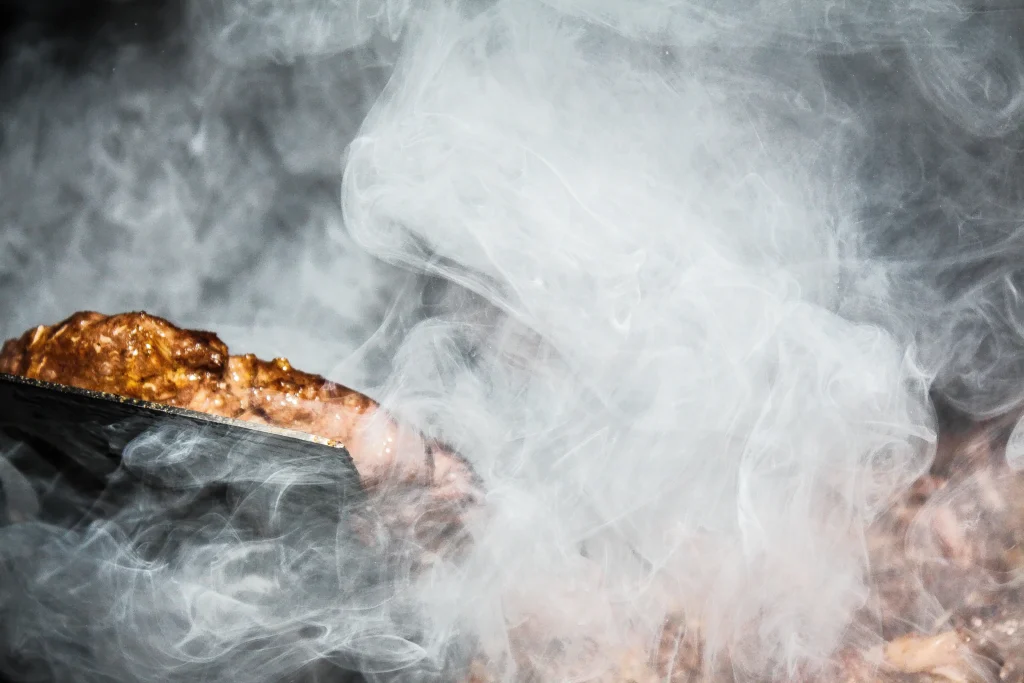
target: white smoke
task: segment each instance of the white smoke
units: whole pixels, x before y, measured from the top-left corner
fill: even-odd
[[[830,123],[828,103],[808,100],[797,88],[815,84],[815,74],[801,58],[636,45],[605,29],[566,19],[539,6],[518,1],[472,15],[445,8],[418,18],[417,36],[350,150],[343,189],[348,230],[367,248],[388,260],[427,270],[474,290],[535,333],[554,353],[546,357],[478,327],[467,332],[478,348],[473,365],[451,362],[439,379],[449,388],[426,407],[486,475],[495,517],[478,540],[478,591],[515,595],[513,622],[528,614],[541,632],[564,619],[558,610],[597,613],[553,636],[603,642],[612,667],[624,643],[652,641],[665,616],[666,594],[705,625],[712,652],[730,651],[740,671],[789,670],[834,648],[865,591],[854,539],[883,500],[925,467],[931,435],[921,377],[895,341],[877,328],[854,325],[838,316],[840,273],[859,254],[849,246],[849,196],[837,190],[846,131]],[[603,588],[557,608],[549,603],[557,585],[583,582],[589,569],[601,572]],[[408,338],[402,358],[420,364],[437,337],[435,326],[427,339]],[[406,402],[418,381],[400,368],[391,382]],[[525,355],[525,373],[511,378],[503,368]],[[798,70],[790,89],[773,76]],[[477,600],[463,619],[475,622]]]
[[[357,504],[335,463],[298,461],[181,437],[134,444],[108,515],[68,532],[54,518],[19,521],[1,528],[4,646],[42,676],[83,680],[279,680],[319,661],[355,666],[386,680],[458,679],[475,652],[499,680],[613,680],[656,645],[666,618],[684,615],[704,639],[709,670],[725,659],[736,679],[786,679],[821,665],[853,637],[849,624],[870,593],[861,536],[887,500],[928,467],[935,435],[927,393],[937,388],[962,409],[985,415],[1018,403],[1021,348],[1012,255],[1020,196],[1003,176],[1013,167],[1022,73],[1008,20],[949,2],[705,3],[501,0],[489,3],[222,0],[190,3],[163,43],[119,45],[84,73],[54,71],[45,52],[18,51],[6,75],[0,186],[4,191],[0,314],[10,335],[78,309],[143,309],[223,332],[235,351],[288,354],[296,364],[372,391],[396,413],[466,453],[487,489],[484,509],[467,516],[470,548],[422,567],[418,540],[393,536],[385,521],[420,502],[412,491]],[[0,470],[11,511],[30,518],[47,499],[86,506],[61,485],[43,495],[52,473],[35,470],[36,501],[20,478]],[[140,473],[178,483],[152,493],[132,488]],[[348,515],[376,542],[347,536]],[[31,471],[25,452],[11,451],[9,461]]]

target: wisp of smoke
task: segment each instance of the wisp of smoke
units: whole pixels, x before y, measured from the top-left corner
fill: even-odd
[[[427,270],[473,290],[552,349],[542,358],[482,326],[465,331],[475,347],[472,366],[454,354],[436,381],[447,386],[422,418],[453,434],[487,476],[494,518],[480,539],[473,575],[518,597],[512,622],[528,618],[522,629],[549,630],[551,581],[524,581],[533,572],[570,584],[599,571],[602,589],[559,608],[587,616],[559,637],[598,640],[616,657],[632,636],[642,643],[655,635],[669,605],[699,615],[711,651],[729,651],[737,667],[760,672],[767,662],[786,667],[828,653],[864,592],[854,538],[887,497],[924,467],[931,438],[921,373],[889,334],[836,316],[842,267],[859,256],[849,246],[848,196],[833,188],[845,137],[822,117],[834,115],[825,102],[805,100],[804,113],[791,106],[813,75],[802,62],[764,64],[759,51],[725,57],[690,48],[636,46],[607,30],[566,19],[543,8],[515,3],[474,14],[444,9],[420,18],[412,45],[349,152],[343,194],[348,229],[362,245],[388,260]],[[416,383],[400,367],[390,381],[404,397]],[[419,363],[421,343],[414,334],[406,342],[407,363]],[[503,369],[524,355],[524,369],[513,378]],[[774,75],[804,71],[788,85]]]
[[[928,467],[936,437],[929,392],[973,415],[991,415],[1021,403],[1021,312],[1016,259],[1021,191],[1010,176],[1020,150],[1021,56],[1009,14],[943,0],[709,2],[530,0],[390,2],[195,0],[156,43],[117,38],[86,68],[59,67],[46,47],[18,47],[6,65],[0,158],[0,319],[9,334],[79,309],[143,309],[222,332],[236,348],[276,354],[375,394],[391,411],[468,456],[488,493],[481,509],[466,517],[468,545],[424,560],[420,541],[395,529],[392,515],[418,515],[415,493],[386,489],[361,497],[339,462],[293,459],[257,446],[230,449],[199,434],[156,432],[133,444],[99,504],[11,445],[0,463],[5,508],[0,529],[0,630],[5,657],[40,680],[126,681],[279,680],[335,664],[380,680],[454,680],[477,658],[493,680],[616,681],[656,646],[666,620],[683,618],[700,635],[707,672],[721,664],[735,680],[785,680],[824,669],[839,646],[873,637],[850,626],[870,591],[862,535],[890,499]]]

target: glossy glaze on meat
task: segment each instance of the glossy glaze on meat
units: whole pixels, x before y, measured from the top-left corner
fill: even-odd
[[[296,370],[283,357],[268,362],[251,355],[230,355],[227,345],[213,333],[180,328],[161,318],[140,312],[107,316],[96,312],[80,312],[55,325],[40,325],[5,343],[0,353],[0,372],[195,410],[205,413],[298,430],[342,443],[349,450],[365,485],[372,487],[387,483],[426,487],[435,501],[471,501],[477,489],[472,470],[460,456],[392,420],[368,397],[321,377]]]

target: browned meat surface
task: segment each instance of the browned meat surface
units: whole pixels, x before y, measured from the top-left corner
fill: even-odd
[[[1008,469],[1002,454],[1015,415],[958,432],[942,434],[934,468],[900,497],[870,531],[866,542],[871,561],[871,598],[863,611],[862,622],[882,639],[874,645],[852,644],[835,657],[833,667],[823,674],[793,677],[802,683],[841,681],[847,683],[963,683],[1024,680],[1024,520],[1024,476]],[[215,334],[181,329],[164,320],[142,313],[109,316],[80,312],[60,324],[38,327],[5,344],[0,352],[0,371],[234,418],[300,430],[346,444],[367,487],[390,493],[377,498],[376,521],[391,529],[416,527],[416,553],[448,544],[459,531],[466,503],[477,499],[477,489],[471,469],[459,456],[390,419],[370,398],[317,376],[297,371],[282,358],[267,362],[250,355],[233,356]],[[585,643],[574,644],[564,625],[513,630],[515,656],[521,669],[541,678],[549,668],[578,679],[615,683],[733,681],[727,654],[718,657],[713,671],[706,670],[699,626],[678,615],[667,621],[659,643],[636,643],[614,659],[622,666],[592,678]],[[484,662],[476,662],[467,679],[481,682],[498,678]]]
[[[432,501],[467,502],[476,496],[475,480],[469,465],[451,450],[429,441],[385,415],[376,403],[360,393],[291,367],[286,359],[263,361],[252,355],[231,356],[226,345],[214,333],[181,329],[167,321],[141,312],[109,316],[93,312],[80,312],[53,326],[40,325],[5,343],[0,353],[0,372],[191,409],[201,412],[302,431],[346,445],[365,484],[371,487],[385,485],[413,485],[427,489]]]
[[[897,499],[869,531],[867,545],[870,561],[870,598],[856,624],[881,637],[874,643],[852,642],[838,653],[825,671],[762,680],[767,683],[784,680],[799,683],[945,683],[1024,682],[1024,475],[1008,468],[1004,457],[1005,443],[1016,416],[977,425],[963,432],[942,434],[935,466]],[[659,642],[635,647],[618,659],[622,666],[597,678],[579,678],[605,683],[732,683],[735,679],[727,653],[720,654],[709,671],[698,624],[676,615],[666,622]],[[545,652],[544,637],[557,638],[541,628],[536,641],[519,644],[527,652]],[[548,655],[543,662],[571,675],[575,672],[572,662],[560,662]],[[474,680],[500,680],[478,674]],[[851,638],[865,631],[854,627]]]
[[[835,665],[823,674],[795,678],[802,683],[980,683],[984,681],[1024,681],[1024,527],[1024,475],[1010,470],[1003,457],[1006,439],[1016,416],[977,425],[963,432],[942,434],[934,468],[902,495],[869,531],[867,546],[871,564],[871,597],[858,621],[882,636],[880,644],[848,646],[835,657]],[[728,671],[703,672],[699,639],[682,649],[678,638],[665,638],[651,658],[664,681],[730,681]]]

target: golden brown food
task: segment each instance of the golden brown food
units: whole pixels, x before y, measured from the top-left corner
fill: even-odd
[[[789,679],[805,683],[831,681],[855,683],[970,683],[987,680],[1024,681],[1024,556],[1024,473],[1010,470],[1002,456],[1008,429],[1019,414],[956,432],[944,431],[934,467],[894,502],[865,538],[870,560],[871,597],[863,611],[868,628],[886,641],[877,648],[848,647],[836,655],[833,666],[821,675],[794,675]],[[284,358],[267,362],[251,355],[233,355],[214,333],[181,329],[160,318],[137,312],[111,316],[83,311],[56,325],[35,327],[0,349],[0,372],[136,398],[232,418],[299,430],[345,444],[365,484],[372,490],[401,486],[402,495],[377,496],[374,518],[390,529],[413,529],[418,552],[431,552],[457,535],[466,503],[477,500],[479,490],[470,466],[454,452],[397,423],[368,397],[318,376],[294,370]],[[727,652],[720,654],[713,670],[708,670],[699,626],[674,613],[667,621],[659,642],[626,646],[615,668],[596,679],[615,683],[733,681]],[[586,669],[586,649],[573,648],[573,627],[561,625],[513,629],[517,664],[538,677],[546,666],[572,676]],[[927,622],[918,608],[922,594],[941,607],[943,619]],[[465,680],[488,681],[500,678],[480,659]],[[556,643],[562,658],[552,658],[550,643]]]
[[[476,487],[471,467],[455,453],[390,419],[374,401],[359,393],[321,377],[296,370],[283,357],[268,362],[251,355],[231,356],[225,343],[212,333],[179,328],[161,318],[140,312],[108,316],[94,312],[80,312],[53,326],[41,325],[5,343],[0,353],[0,372],[189,409],[211,414],[302,431],[341,443],[349,450],[365,485],[372,487],[386,483],[413,484],[428,488],[434,500],[467,501],[475,497]]]

